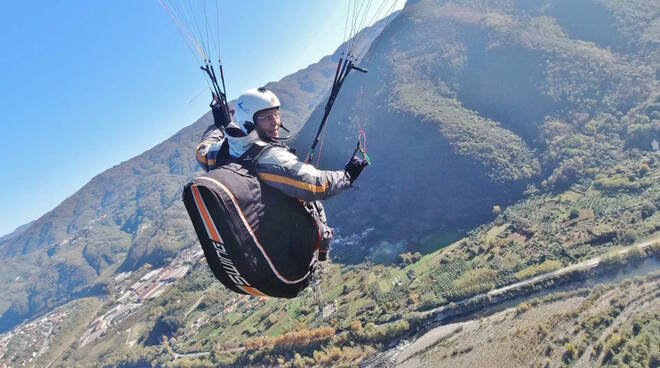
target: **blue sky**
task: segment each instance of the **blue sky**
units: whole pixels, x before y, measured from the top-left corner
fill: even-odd
[[[41,216],[79,189],[95,175],[150,148],[196,120],[208,110],[208,90],[196,63],[184,40],[156,0],[119,0],[115,1],[78,1],[6,2],[0,15],[0,189],[0,235],[10,232],[18,226]],[[343,40],[348,0],[220,2],[221,47],[229,98],[234,98],[243,90],[279,79],[317,61],[334,50]]]

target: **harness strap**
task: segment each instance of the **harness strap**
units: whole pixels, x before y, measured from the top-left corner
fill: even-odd
[[[255,167],[258,160],[264,153],[273,148],[278,147],[286,147],[282,146],[273,144],[266,144],[265,146],[261,146],[254,143],[244,154],[239,157],[236,161],[242,165],[245,165],[251,169]]]

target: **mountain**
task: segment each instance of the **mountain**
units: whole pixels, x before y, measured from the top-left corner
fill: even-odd
[[[0,255],[5,260],[0,266],[0,283],[7,286],[6,296],[0,303],[0,331],[4,331],[25,319],[44,312],[72,298],[107,293],[107,280],[114,269],[127,270],[137,269],[148,262],[155,267],[162,266],[183,249],[195,245],[196,237],[180,198],[182,188],[198,171],[194,150],[203,132],[211,123],[211,114],[207,113],[197,121],[151,149],[96,176],[82,188],[48,213],[17,231],[0,239]],[[278,95],[283,107],[283,120],[293,133],[299,129],[330,87],[335,65],[343,44],[336,52],[307,67],[280,80],[266,85]],[[358,34],[368,44],[382,28],[382,21]]]
[[[32,221],[31,221],[16,228],[15,230],[0,237],[0,242],[5,242],[12,238],[19,236],[22,233],[29,228],[29,226],[34,222]]]
[[[576,130],[589,122],[615,122],[657,92],[658,29],[651,16],[658,8],[643,0],[625,5],[609,1],[583,1],[576,7],[572,1],[498,1],[487,4],[477,1],[409,1],[401,15],[391,22],[368,52],[368,75],[350,75],[333,107],[320,167],[340,168],[355,148],[359,128],[367,131],[367,151],[373,162],[356,183],[359,189],[327,202],[329,219],[345,237],[372,228],[358,245],[335,253],[342,261],[360,261],[382,247],[395,247],[392,256],[421,247],[429,234],[450,234],[493,219],[493,206],[506,207],[521,199],[528,188],[568,186],[578,180],[576,173],[601,164],[612,138],[603,133],[602,147],[595,143],[594,136],[576,135]],[[292,144],[302,149],[314,136],[323,109],[319,105]],[[571,144],[560,158],[558,151],[560,143]],[[648,143],[655,133],[648,122]]]

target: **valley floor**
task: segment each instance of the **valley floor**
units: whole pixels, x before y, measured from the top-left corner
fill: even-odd
[[[657,366],[659,356],[657,331],[660,326],[660,278],[657,272],[654,276],[629,280],[616,284],[602,285],[592,290],[584,289],[557,293],[529,301],[485,317],[444,325],[433,329],[397,353],[391,361],[396,366],[409,368],[424,367],[469,367],[492,366],[525,367],[553,367],[568,364],[577,367],[588,367],[606,365],[619,366],[623,363],[636,363],[640,366]]]
[[[641,361],[641,367],[660,363],[660,349],[658,336],[652,339],[647,336],[639,337],[641,323],[649,324],[648,329],[660,329],[660,267],[656,258],[649,258],[636,265],[615,269],[595,278],[571,282],[567,285],[556,284],[526,297],[515,297],[511,294],[514,307],[510,300],[501,306],[483,305],[471,314],[456,318],[442,316],[442,307],[427,313],[438,314],[442,324],[436,327],[424,329],[415,336],[369,361],[366,366],[374,367],[391,366],[414,368],[419,367],[468,367],[493,366],[528,367],[532,366],[547,367],[562,366],[569,363],[575,367],[608,366]],[[606,257],[596,258],[502,288],[485,293],[492,296],[520,289],[525,285],[536,283],[579,270],[583,272],[599,266]],[[613,253],[620,255],[655,245],[660,240],[656,237]],[[470,306],[469,301],[459,302],[459,307]],[[643,344],[643,352],[639,353],[638,344]],[[639,356],[633,356],[636,349]],[[658,332],[654,330],[646,334]]]

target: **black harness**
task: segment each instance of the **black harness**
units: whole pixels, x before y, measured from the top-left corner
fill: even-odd
[[[308,284],[316,262],[320,240],[319,229],[314,218],[301,201],[288,196],[276,189],[261,183],[256,177],[256,162],[261,155],[277,145],[253,146],[238,159],[232,159],[228,153],[228,146],[225,142],[221,147],[219,158],[225,160],[219,167],[194,179],[183,188],[183,200],[205,254],[209,266],[217,279],[230,289],[238,293],[289,298],[297,296]]]

